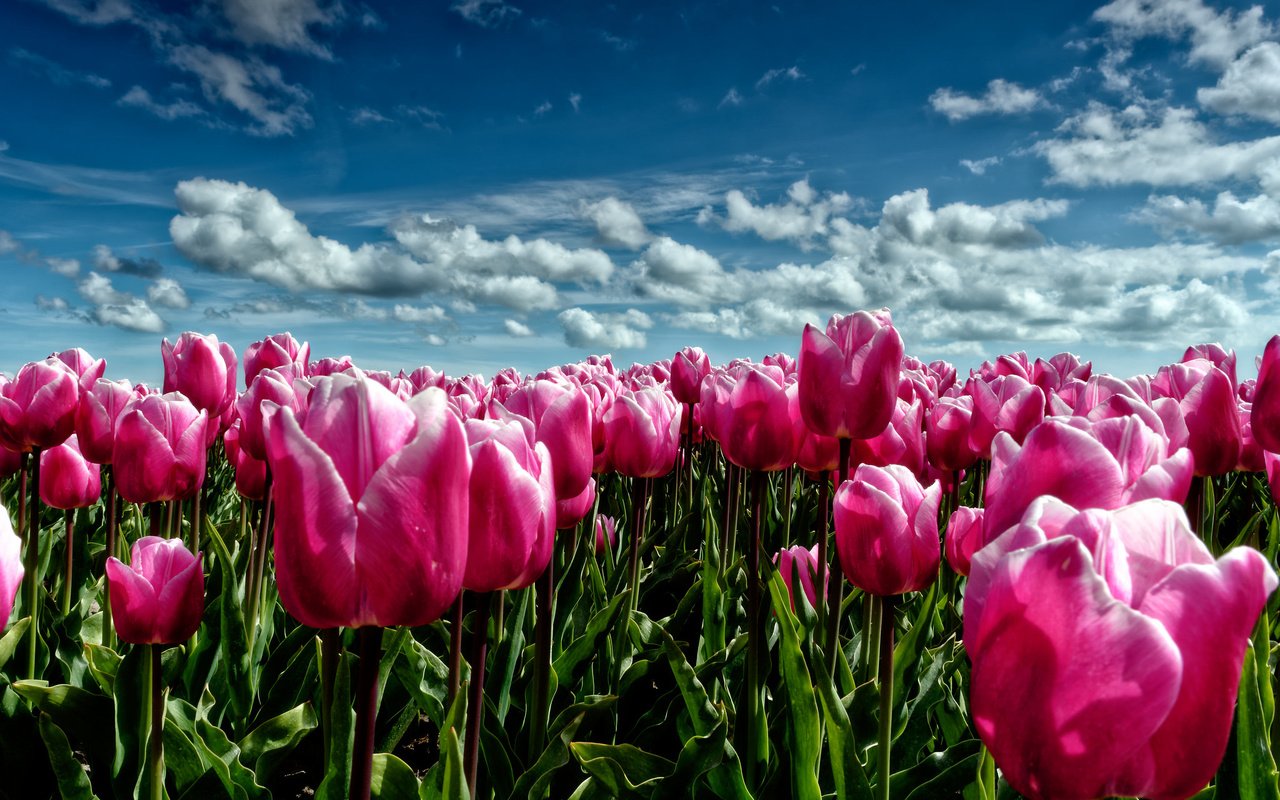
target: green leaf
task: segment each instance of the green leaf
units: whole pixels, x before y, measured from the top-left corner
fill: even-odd
[[[24,642],[27,631],[31,624],[31,617],[27,616],[12,625],[0,640],[0,668],[3,668],[12,657],[18,646]]]
[[[971,739],[947,750],[932,753],[908,769],[890,775],[890,796],[903,798],[912,797],[916,800],[925,800],[929,798],[955,795],[965,786],[972,782],[979,763],[981,744],[979,740]]]
[[[692,797],[695,792],[695,785],[703,775],[716,768],[724,761],[728,734],[728,716],[721,711],[721,720],[708,735],[689,737],[682,748],[673,773],[663,781],[661,788],[664,795],[671,797]]]
[[[220,666],[224,669],[228,703],[233,717],[240,719],[248,719],[257,684],[253,677],[244,616],[234,560],[223,538],[215,525],[207,521],[205,528],[206,537],[217,557],[217,569],[221,586],[219,624]]]
[[[73,753],[67,736],[52,720],[48,714],[42,712],[39,718],[39,729],[41,738],[44,743],[56,779],[59,792],[63,800],[95,800],[88,777],[84,769]]]
[[[386,753],[377,753],[372,756],[371,797],[383,800],[416,800],[419,796],[419,782],[413,770],[403,761],[394,755]]]
[[[584,742],[575,742],[570,745],[571,751],[586,772],[599,781],[617,798],[651,798],[661,779],[673,773],[675,766],[671,761],[647,752],[629,744],[613,745]]]
[[[144,713],[144,698],[149,690],[147,679],[149,667],[149,656],[146,646],[132,646],[119,665],[114,685],[115,739],[115,749],[112,770],[114,791],[117,797],[134,797],[145,756],[146,729],[147,723]]]
[[[537,761],[517,781],[512,793],[512,797],[543,797],[557,771],[570,762],[569,746],[580,727],[589,716],[602,715],[616,706],[616,698],[609,696],[594,696],[586,701],[572,705],[559,715],[549,728],[550,741]]]
[[[612,628],[618,617],[625,608],[630,590],[619,593],[613,597],[607,606],[596,613],[588,623],[587,630],[557,657],[552,665],[562,684],[573,685],[577,683],[580,668],[600,651],[601,641]]]
[[[354,712],[352,704],[350,680],[351,666],[356,657],[352,653],[343,652],[339,659],[334,686],[330,751],[327,755],[324,778],[316,790],[316,799],[321,800],[341,800],[346,797],[350,786],[350,769],[353,749],[354,729]]]
[[[1251,641],[1245,652],[1243,671],[1239,686],[1236,716],[1236,736],[1239,796],[1243,800],[1277,800],[1280,796],[1277,767],[1271,753],[1259,684],[1259,676],[1255,643]],[[1266,631],[1264,614],[1257,627],[1258,632]],[[1265,675],[1264,680],[1269,680],[1271,676]]]
[[[410,638],[405,644],[402,658],[396,660],[393,672],[402,687],[407,691],[419,710],[424,713],[440,728],[444,728],[444,703],[447,699],[448,679],[448,665],[415,639]]]
[[[441,794],[442,800],[469,800],[470,794],[465,778],[462,746],[455,729],[450,727],[441,738],[442,761],[444,765],[444,773],[443,790]]]
[[[518,592],[514,608],[507,621],[507,630],[492,659],[493,667],[487,674],[486,692],[489,697],[497,698],[496,713],[499,721],[505,721],[510,706],[511,690],[525,641],[525,630],[524,621],[529,611],[532,588]]]
[[[112,708],[110,699],[70,685],[46,686],[43,681],[19,681],[12,684],[13,691],[50,717],[50,721],[78,743],[94,766],[106,771],[112,763],[115,745],[111,737]]]
[[[313,706],[309,703],[305,703],[285,713],[262,723],[239,742],[242,762],[256,773],[259,779],[267,779],[294,748],[308,733],[317,728],[318,722]]]
[[[848,712],[831,679],[825,669],[818,669],[813,673],[815,677],[815,687],[823,712],[837,797],[853,800],[871,800],[872,794],[864,768],[859,756],[859,749]],[[810,643],[810,663],[826,664],[821,648],[815,643]]]
[[[905,676],[916,667],[924,644],[924,638],[928,635],[937,597],[937,582],[935,581],[924,598],[911,627],[899,641],[894,649],[893,669],[894,673],[894,687],[893,708],[898,709],[902,708],[903,693],[905,689]],[[898,731],[895,724],[895,736]]]
[[[84,651],[90,674],[105,694],[112,695],[114,691],[114,683],[122,659],[120,655],[110,648],[95,644],[84,644]]]
[[[789,753],[792,773],[792,796],[804,800],[821,800],[822,793],[817,777],[821,753],[822,734],[811,676],[800,648],[798,621],[791,611],[789,594],[780,573],[768,565],[769,587],[774,612],[781,634],[779,644],[780,667],[787,696],[787,708],[790,724],[786,726],[790,749]]]

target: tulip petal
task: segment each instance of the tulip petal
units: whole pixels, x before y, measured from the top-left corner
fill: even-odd
[[[112,614],[117,633],[122,641],[133,643],[154,643],[158,641],[155,628],[157,597],[153,586],[147,579],[115,558],[109,557],[106,566]]]
[[[186,641],[199,629],[204,604],[204,588],[201,556],[192,557],[184,547],[182,551],[185,559],[171,559],[172,566],[186,562],[181,569],[169,575],[164,583],[160,583],[154,576],[149,576],[155,584],[161,586],[156,603],[157,614],[156,635],[161,642],[172,643]]]

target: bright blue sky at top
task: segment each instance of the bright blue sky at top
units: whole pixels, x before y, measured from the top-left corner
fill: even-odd
[[[665,357],[684,344],[700,344],[718,359],[796,350],[803,323],[861,307],[890,307],[911,353],[970,366],[1003,351],[1075,351],[1116,373],[1151,371],[1197,341],[1218,340],[1242,350],[1242,372],[1277,325],[1280,199],[1280,8],[1181,0],[1108,3],[539,3],[499,0],[407,3],[301,0],[156,3],[139,0],[17,0],[5,4],[0,49],[0,268],[8,284],[0,310],[14,332],[0,342],[0,370],[76,344],[108,359],[112,376],[159,380],[159,338],[190,330],[215,333],[238,347],[283,329],[312,342],[314,356],[348,354],[370,368],[492,372],[508,363],[528,371],[610,350],[621,363]]]

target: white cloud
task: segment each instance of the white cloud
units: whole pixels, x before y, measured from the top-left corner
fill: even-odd
[[[1197,90],[1197,99],[1200,104],[1220,114],[1249,116],[1280,124],[1280,42],[1268,41],[1252,47],[1229,65],[1215,87],[1205,87]]]
[[[350,119],[355,125],[361,125],[392,122],[392,120],[375,109],[367,107],[361,107],[352,112]]]
[[[535,117],[542,117],[551,111],[553,107],[550,101],[544,101],[535,108],[533,113]]]
[[[523,338],[532,337],[536,335],[532,328],[525,324],[513,319],[505,319],[503,325],[505,332],[510,336],[517,338]]]
[[[406,304],[396,304],[392,310],[392,315],[397,321],[418,324],[430,324],[443,322],[449,319],[447,312],[441,306],[433,305],[422,307],[418,307]]]
[[[91,271],[77,285],[78,292],[84,299],[96,305],[117,304],[126,302],[132,297],[126,293],[117,291],[113,286],[110,279],[96,272]]]
[[[35,299],[35,303],[38,308],[43,311],[62,312],[68,311],[70,306],[67,300],[61,297],[49,297],[42,295],[37,295]]]
[[[309,30],[310,26],[330,27],[343,18],[344,10],[340,0],[325,5],[314,0],[222,0],[222,10],[232,27],[232,33],[237,40],[249,45],[268,45],[285,50],[305,53],[326,59],[332,59],[331,50],[312,39]]]
[[[594,203],[584,204],[582,208],[583,216],[595,225],[600,240],[606,245],[623,247],[637,250],[653,238],[633,206],[615,197],[610,196]]]
[[[1061,136],[1036,143],[1032,149],[1046,159],[1053,173],[1049,181],[1080,187],[1143,184],[1155,186],[1197,185],[1228,179],[1249,180],[1264,164],[1280,156],[1280,136],[1219,144],[1189,108],[1175,107],[1163,109],[1156,117],[1137,105],[1118,110],[1093,102],[1083,111],[1067,119],[1058,129]]]
[[[311,127],[313,121],[305,107],[311,96],[301,85],[286,83],[279,68],[254,57],[243,59],[212,51],[201,45],[182,44],[169,49],[169,61],[176,67],[196,76],[207,99],[211,102],[228,104],[252,119],[255,123],[247,128],[248,132],[268,137],[292,134],[301,128]]]
[[[886,242],[904,241],[911,244],[944,247],[952,245],[984,245],[1000,248],[1016,248],[1036,245],[1043,242],[1043,236],[1030,223],[1061,216],[1069,209],[1069,202],[1064,200],[1020,200],[987,207],[961,203],[954,203],[932,210],[927,190],[920,189],[893,196],[884,205],[878,230]]]
[[[1248,242],[1280,239],[1280,202],[1273,196],[1264,194],[1245,199],[1239,198],[1229,191],[1218,193],[1211,208],[1199,199],[1165,195],[1149,197],[1146,204],[1136,215],[1137,219],[1166,228],[1192,230],[1225,244],[1239,244]]]
[[[93,252],[93,260],[94,268],[102,272],[116,272],[150,279],[159,276],[163,270],[163,266],[155,259],[142,257],[120,257],[115,254],[110,247],[104,244],[94,245]]]
[[[731,87],[718,104],[718,108],[722,108],[726,106],[740,106],[743,102],[743,98],[735,87]]]
[[[80,268],[80,262],[76,259],[49,257],[44,260],[50,270],[56,274],[68,277],[74,277],[79,274]]]
[[[1108,25],[1112,35],[1124,42],[1145,37],[1161,37],[1176,41],[1188,36],[1192,45],[1189,56],[1192,61],[1223,69],[1243,50],[1276,34],[1276,28],[1272,23],[1263,19],[1263,8],[1257,5],[1240,12],[1224,11],[1219,13],[1199,0],[1116,0],[1094,11],[1093,18]]]
[[[622,313],[594,312],[575,307],[560,312],[557,317],[564,332],[565,341],[569,346],[577,348],[614,350],[646,347],[647,339],[644,331],[652,327],[654,321],[646,314],[636,309],[629,309]]]
[[[727,289],[724,285],[725,273],[719,261],[711,254],[690,245],[677,242],[669,237],[663,236],[650,245],[637,265],[641,272],[638,289],[643,294],[684,305],[704,305],[708,298],[724,294]]]
[[[575,92],[569,94],[568,101],[576,114],[580,111],[580,106],[582,99],[582,94]]]
[[[959,163],[973,174],[979,176],[984,175],[989,168],[999,165],[1003,160],[998,155],[985,158],[976,160],[965,159],[961,159]]]
[[[205,115],[206,111],[193,102],[185,99],[179,99],[167,104],[155,100],[145,88],[135,85],[127,92],[117,100],[117,104],[124,107],[138,108],[148,112],[155,116],[165,120],[171,121],[184,118],[201,117]]]
[[[980,96],[969,95],[946,86],[937,90],[928,98],[932,108],[947,117],[949,121],[955,122],[986,114],[1014,115],[1031,111],[1044,105],[1044,100],[1039,92],[1002,79],[996,79],[989,82],[985,93]]]
[[[29,68],[42,74],[55,84],[62,86],[77,84],[84,84],[97,88],[107,88],[111,86],[110,80],[97,74],[72,70],[48,58],[16,46],[9,51],[11,60],[25,65]]]
[[[797,81],[803,79],[806,75],[795,65],[787,68],[777,68],[766,71],[756,83],[755,88],[759,91],[763,90],[773,83],[781,81]]]
[[[845,192],[819,194],[810,185],[805,178],[789,186],[786,204],[755,205],[741,190],[731,190],[725,195],[726,215],[722,221],[709,212],[699,215],[699,223],[706,224],[714,221],[730,232],[752,232],[764,239],[772,241],[788,240],[807,248],[814,237],[825,236],[830,232],[829,223],[833,217],[846,213],[854,207],[854,200]]]
[[[513,21],[523,13],[520,9],[501,0],[457,0],[450,8],[468,21],[483,27],[491,28]]]
[[[147,288],[147,300],[150,305],[157,307],[176,309],[185,309],[191,307],[191,302],[184,289],[176,280],[169,278],[159,278]]]
[[[103,325],[112,326],[128,330],[152,334],[163,333],[167,327],[164,320],[141,298],[130,298],[126,303],[97,306],[92,313],[93,319]]]

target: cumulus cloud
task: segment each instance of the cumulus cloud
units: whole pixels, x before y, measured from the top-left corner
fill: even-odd
[[[1223,69],[1243,50],[1277,34],[1274,24],[1264,19],[1262,6],[1255,5],[1243,11],[1216,11],[1200,0],[1163,0],[1157,3],[1146,0],[1116,0],[1094,11],[1093,18],[1107,25],[1112,36],[1125,42],[1147,37],[1158,37],[1174,40],[1189,38],[1191,45],[1189,59],[1194,63],[1201,63]]]
[[[605,245],[623,247],[630,249],[639,249],[652,239],[652,235],[648,230],[636,210],[630,204],[611,196],[594,203],[585,203],[582,207],[582,215],[595,225],[598,237]]]
[[[513,319],[505,319],[503,325],[505,332],[510,336],[517,338],[523,338],[532,337],[536,335],[532,328],[523,323]]]
[[[80,268],[80,262],[76,259],[51,257],[44,260],[46,264],[53,273],[67,277],[74,277],[79,274]]]
[[[1229,65],[1215,87],[1205,87],[1197,90],[1197,100],[1203,106],[1220,114],[1248,116],[1280,124],[1280,42],[1268,41],[1252,47]]]
[[[1228,190],[1217,195],[1211,206],[1196,198],[1185,198],[1169,195],[1151,196],[1135,216],[1140,220],[1163,228],[1195,231],[1224,244],[1239,244],[1247,242],[1277,240],[1280,236],[1280,201],[1267,193],[1243,199]]]
[[[140,332],[153,333],[163,332],[166,327],[164,320],[153,310],[146,300],[115,289],[109,278],[96,272],[91,272],[77,284],[78,293],[93,306],[89,316],[99,324]]]
[[[56,312],[63,312],[68,311],[70,307],[68,301],[61,297],[49,297],[38,294],[35,299],[35,304],[37,308],[43,311]]]
[[[159,278],[147,288],[147,300],[149,304],[155,307],[178,309],[190,308],[191,302],[184,289],[176,280],[169,278]]]
[[[988,114],[1010,115],[1024,113],[1037,109],[1045,104],[1039,92],[1002,79],[996,79],[989,82],[985,93],[977,96],[966,94],[947,87],[936,90],[929,98],[931,107],[952,122],[962,121],[976,116]]]
[[[464,19],[481,27],[492,28],[515,20],[523,13],[520,9],[502,0],[458,0],[450,7]]]
[[[998,155],[985,158],[976,160],[965,159],[961,159],[959,163],[974,175],[983,176],[989,168],[999,165],[1003,160]]]
[[[231,106],[254,121],[245,129],[253,134],[269,137],[294,134],[298,129],[311,127],[313,121],[305,107],[311,96],[302,86],[286,82],[279,68],[256,57],[242,59],[223,53],[213,51],[202,45],[182,44],[169,49],[169,60],[172,66],[195,75],[207,100]]]
[[[614,350],[645,347],[647,340],[645,331],[652,327],[653,321],[647,314],[636,309],[628,309],[622,313],[602,312],[591,312],[575,306],[560,312],[557,317],[563,330],[565,343],[576,348]]]
[[[726,215],[722,218],[718,217],[709,209],[704,209],[698,218],[700,224],[716,223],[730,232],[752,232],[764,239],[772,241],[789,240],[806,249],[814,237],[825,236],[830,232],[829,224],[833,217],[844,214],[854,208],[854,199],[846,193],[820,193],[814,190],[806,178],[792,184],[787,191],[787,203],[756,205],[740,190],[734,189],[725,194]]]
[[[326,59],[333,58],[330,50],[313,39],[309,30],[311,26],[332,27],[344,17],[344,11],[341,0],[326,4],[311,0],[222,0],[222,10],[231,26],[231,33],[238,40],[249,45],[267,45],[285,50],[305,53]]]
[[[421,307],[405,304],[396,304],[393,308],[391,314],[397,321],[416,324],[431,324],[444,322],[449,319],[447,312],[440,305],[433,305]]]
[[[118,257],[108,245],[98,244],[93,249],[93,264],[95,269],[102,272],[116,272],[151,279],[160,275],[163,270],[163,266],[153,258]]]

